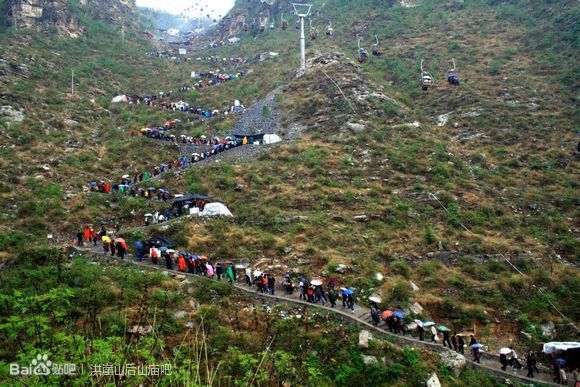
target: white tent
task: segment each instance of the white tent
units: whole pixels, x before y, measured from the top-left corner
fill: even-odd
[[[263,138],[263,139],[264,144],[271,144],[281,142],[281,138],[278,135],[274,134],[265,134]]]
[[[117,96],[112,99],[112,103],[116,103],[127,102],[128,100],[126,96],[127,95],[120,95],[118,96]]]
[[[223,204],[218,202],[213,202],[215,203],[209,203],[205,205],[204,210],[198,215],[203,216],[222,216],[233,217],[233,215],[227,207]]]
[[[543,352],[547,354],[560,352],[575,348],[580,348],[580,342],[549,342],[543,344]]]

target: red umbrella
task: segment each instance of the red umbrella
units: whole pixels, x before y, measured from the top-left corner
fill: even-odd
[[[392,316],[393,315],[393,311],[389,310],[384,310],[386,311],[381,312],[381,317],[382,319],[386,319]]]

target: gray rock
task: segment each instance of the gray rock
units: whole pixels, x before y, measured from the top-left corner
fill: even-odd
[[[421,314],[423,310],[422,306],[418,303],[416,302],[408,308],[413,313],[417,315]]]
[[[425,383],[426,387],[441,387],[441,384],[436,373],[433,373]]]
[[[363,132],[367,129],[364,125],[356,123],[350,123],[350,122],[346,124],[348,128],[352,130],[355,133],[359,133]]]
[[[177,319],[181,319],[187,316],[187,312],[182,310],[174,313],[174,317]]]
[[[11,106],[7,105],[3,105],[1,106],[0,107],[0,116],[2,119],[8,123],[18,122],[22,122],[24,120],[25,116],[24,117],[24,112],[21,110],[16,109]]]
[[[369,340],[373,339],[372,338],[372,336],[370,332],[366,330],[361,330],[359,334],[359,348],[363,349],[367,349],[369,346]]]
[[[369,219],[370,218],[366,215],[357,215],[359,216],[354,216],[353,219],[358,222],[367,222]]]
[[[413,292],[419,291],[419,288],[415,283],[411,282],[411,287]]]
[[[378,273],[375,273],[375,279],[378,281],[382,281],[384,280],[384,276],[380,273],[376,272]]]
[[[453,112],[451,112],[437,116],[436,120],[437,126],[441,127],[445,126],[452,113]]]
[[[375,356],[362,355],[363,361],[365,365],[377,364],[381,362],[384,364],[385,362],[385,358],[378,358]]]
[[[448,368],[453,371],[453,372],[457,377],[461,371],[466,367],[466,360],[464,356],[456,352],[450,350],[441,353],[440,355],[441,363]]]
[[[520,331],[520,336],[525,340],[531,341],[532,338],[532,334],[522,331]]]
[[[555,325],[552,321],[548,321],[541,325],[542,334],[544,337],[552,339],[556,336]]]

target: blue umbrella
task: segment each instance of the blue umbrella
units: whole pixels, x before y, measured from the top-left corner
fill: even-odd
[[[346,289],[344,292],[344,294],[349,295],[353,295],[354,293],[355,292],[351,289]]]
[[[561,367],[565,367],[567,364],[566,360],[565,360],[561,358],[557,358],[554,360],[554,364]]]
[[[470,346],[470,347],[474,349],[483,347],[483,345],[481,344],[477,343]]]
[[[393,316],[400,318],[404,318],[408,315],[403,312],[403,311],[396,309],[393,312]]]
[[[160,251],[163,252],[167,251],[169,249],[167,247],[163,246],[161,248],[160,246]]]
[[[137,249],[143,249],[144,247],[144,246],[143,242],[139,241],[135,241],[137,242],[134,242],[134,247]]]

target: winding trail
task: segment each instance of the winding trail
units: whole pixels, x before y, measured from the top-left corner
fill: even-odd
[[[424,348],[430,351],[440,353],[451,350],[441,345],[419,340],[413,337],[394,334],[383,328],[383,323],[376,327],[372,324],[369,310],[356,304],[354,312],[350,312],[341,306],[342,301],[338,300],[336,308],[309,303],[300,299],[297,290],[290,296],[277,289],[278,294],[272,295],[258,292],[255,287],[249,287],[243,283],[237,282],[232,285],[238,291],[243,292],[267,301],[284,302],[334,313],[338,317],[360,326],[378,335],[387,337],[398,344],[419,348]],[[488,353],[482,353],[481,364],[473,363],[468,354],[466,358],[467,367],[480,370],[500,380],[511,379],[527,385],[534,385],[559,386],[552,381],[552,377],[548,370],[544,370],[533,379],[525,377],[527,371],[525,367],[518,371],[502,371],[499,364],[498,357]],[[105,253],[100,245],[95,247],[83,248],[71,246],[75,251],[90,255],[106,263],[117,262],[129,265],[166,272],[172,275],[180,275],[186,277],[200,277],[190,273],[167,269],[162,265],[154,265],[153,263],[144,261],[140,262],[131,259],[131,254],[126,255],[127,259],[121,259]],[[574,385],[573,376],[569,373],[568,382],[569,387]],[[216,279],[205,278],[211,281],[219,281]]]

